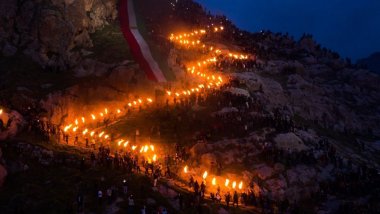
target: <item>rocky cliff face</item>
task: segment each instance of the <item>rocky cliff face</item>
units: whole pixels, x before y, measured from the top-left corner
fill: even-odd
[[[82,52],[87,48],[92,47],[92,41],[88,35],[117,17],[116,1],[110,0],[37,0],[32,1],[16,0],[4,0],[0,2],[0,52],[5,56],[10,56],[15,54],[21,52],[31,57],[45,68],[57,70],[63,70],[71,67],[77,64],[81,59]]]

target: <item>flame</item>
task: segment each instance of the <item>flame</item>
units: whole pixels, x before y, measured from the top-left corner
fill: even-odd
[[[96,118],[97,117],[93,114],[91,114],[92,119],[95,120]]]
[[[230,179],[226,179],[225,184],[226,187],[228,187],[230,181],[228,180]]]
[[[77,126],[78,124],[78,120],[76,118],[75,123]]]
[[[123,146],[126,147],[127,147],[127,146],[129,143],[129,141],[126,141]]]
[[[100,116],[103,117],[104,117],[104,115],[101,111]]]
[[[241,190],[243,188],[243,184],[242,180],[239,184],[238,188]]]
[[[232,184],[232,188],[235,189],[236,187],[236,182],[235,180]]]
[[[85,136],[88,131],[88,129],[86,129],[82,132],[83,136],[84,134]]]
[[[0,115],[4,114],[3,113],[3,109],[0,109]]]
[[[138,147],[134,145],[133,147],[132,145],[132,149],[133,151]]]
[[[215,186],[216,184],[216,180],[215,176],[212,180],[212,185]]]
[[[142,146],[140,150],[140,153],[142,153],[144,149],[144,146]]]
[[[104,138],[107,139],[109,138],[109,135],[105,135]]]
[[[64,128],[64,132],[67,132],[72,126],[72,124],[69,125]]]
[[[103,136],[104,134],[104,132],[101,132],[98,136],[99,138]]]
[[[78,128],[77,126],[73,128],[73,132],[76,132]]]
[[[157,159],[157,155],[155,154],[154,153],[152,160],[155,162]]]
[[[187,164],[184,168],[184,173],[188,173],[188,167]]]
[[[122,145],[121,144],[124,140],[123,139],[118,141],[118,146]]]
[[[80,118],[82,119],[82,123],[85,123],[85,118],[84,117]]]
[[[95,132],[93,130],[90,134],[90,136],[93,136]]]
[[[121,112],[121,110],[119,109],[117,109],[117,113],[120,114]]]
[[[150,104],[151,103],[154,101],[150,98],[147,98],[147,100]]]
[[[208,174],[208,172],[206,171],[204,172],[202,177],[204,178],[202,179],[206,179]]]
[[[105,108],[105,114],[108,114],[108,110],[109,109]]]
[[[145,154],[148,150],[150,148],[146,145],[142,148],[145,148],[143,150]]]
[[[151,150],[154,152],[154,145],[150,145]]]

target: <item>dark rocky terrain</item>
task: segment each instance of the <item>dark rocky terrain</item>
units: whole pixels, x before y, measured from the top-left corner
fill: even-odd
[[[378,208],[379,190],[376,176],[363,178],[362,166],[368,167],[374,175],[380,170],[380,78],[378,74],[351,64],[348,60],[340,58],[338,54],[319,45],[309,34],[297,41],[287,34],[268,32],[247,32],[239,29],[225,17],[210,15],[197,4],[189,0],[183,0],[172,6],[175,1],[144,0],[149,7],[140,7],[151,39],[167,56],[165,62],[178,82],[184,81],[181,60],[187,56],[182,50],[176,49],[166,41],[173,23],[193,28],[213,23],[222,23],[226,29],[222,36],[210,39],[215,47],[230,47],[257,56],[257,65],[246,68],[227,68],[222,71],[233,79],[233,87],[252,98],[257,108],[247,110],[235,103],[228,105],[218,94],[210,98],[224,104],[216,106],[212,101],[207,101],[202,112],[195,112],[204,126],[188,125],[195,128],[184,129],[183,140],[190,152],[190,161],[202,160],[198,167],[210,167],[211,162],[221,162],[226,173],[243,174],[246,179],[256,178],[257,185],[255,191],[259,193],[269,193],[275,200],[304,201],[303,211],[308,210],[312,213],[344,213],[352,207],[352,213],[370,213]],[[9,110],[7,116],[12,119],[7,129],[0,131],[0,184],[0,209],[7,207],[8,211],[16,209],[19,200],[28,200],[25,209],[31,207],[37,211],[46,205],[38,203],[44,199],[31,200],[26,190],[18,190],[10,199],[6,196],[21,183],[25,184],[30,176],[34,176],[30,168],[44,173],[44,166],[51,168],[52,174],[45,172],[48,179],[27,185],[35,195],[44,191],[42,187],[48,186],[64,193],[65,203],[54,197],[54,192],[49,192],[45,197],[53,197],[58,209],[65,207],[75,195],[74,190],[64,190],[73,183],[78,190],[86,182],[96,185],[92,175],[105,172],[108,183],[123,178],[123,174],[112,170],[92,169],[83,174],[80,168],[81,157],[88,156],[90,152],[44,142],[40,136],[28,133],[30,121],[45,120],[58,125],[64,125],[67,116],[91,109],[93,104],[100,102],[108,103],[119,102],[145,89],[155,89],[155,84],[146,80],[143,73],[131,56],[126,43],[118,28],[117,2],[109,0],[36,0],[32,1],[2,0],[0,4],[0,106]],[[173,212],[179,212],[168,195],[156,195],[149,190],[150,199],[171,208]],[[164,118],[159,110],[157,116],[152,116],[152,111],[143,112],[130,120],[149,120],[153,125]],[[198,143],[192,139],[205,130],[212,133],[207,143]],[[218,117],[214,115],[222,114],[232,105],[241,113]],[[243,128],[247,123],[250,128],[248,133],[234,132],[229,127]],[[170,16],[160,19],[163,12],[148,13],[155,5]],[[291,130],[276,123],[276,119],[293,123]],[[183,123],[176,121],[177,109],[173,108],[171,121],[179,126]],[[371,60],[366,59],[359,61],[373,71]],[[361,175],[354,181],[349,180],[353,170]],[[59,170],[68,181],[54,183],[59,178]],[[227,124],[218,131],[211,122]],[[224,117],[241,118],[236,121],[224,121]],[[108,210],[112,206],[96,212],[114,213]],[[127,202],[121,202],[119,208],[123,211]],[[331,150],[336,151],[337,157],[331,158]],[[168,126],[168,133],[175,128]],[[144,178],[136,177],[136,182]],[[172,136],[166,140],[172,142]],[[233,168],[241,169],[238,173]],[[95,198],[90,202],[96,204]]]

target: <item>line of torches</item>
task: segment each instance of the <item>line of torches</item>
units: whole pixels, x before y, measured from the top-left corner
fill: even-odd
[[[243,181],[240,181],[238,184],[237,181],[232,181],[231,183],[230,179],[226,178],[224,184],[225,187],[227,188],[231,188],[235,190],[236,189],[242,190],[243,188]],[[217,184],[217,180],[215,176],[213,176],[211,182],[212,186],[216,186]],[[203,171],[205,172],[202,175],[203,181],[205,181],[205,183],[208,176],[209,175],[207,171]],[[186,174],[190,173],[189,172],[189,167],[186,165],[185,167],[184,165],[183,172]]]
[[[186,90],[176,91],[166,91],[167,96],[172,97],[177,97],[188,96],[195,93],[200,93],[207,89],[218,88],[223,82],[222,76],[218,76],[201,72],[200,69],[209,65],[209,64],[217,62],[216,56],[202,61],[197,61],[194,65],[187,67],[188,72],[196,77],[200,77],[208,82]],[[87,117],[82,116],[75,119],[75,121],[64,127],[63,131],[66,133],[70,132],[75,133],[81,132],[84,137],[90,137],[94,139],[102,139],[106,140],[111,137],[104,131],[97,129],[91,130],[85,127],[80,127],[86,124],[90,124],[98,119],[102,119],[108,115],[116,112],[116,116],[125,114],[121,108],[117,108],[114,112],[109,110],[109,108],[105,108],[97,114],[93,113]],[[196,30],[190,33],[186,33],[178,35],[171,34],[170,39],[173,42],[187,44],[202,45],[203,49],[207,46],[203,44],[198,40],[192,41],[186,39],[191,37],[202,36],[208,32],[206,30],[200,29],[201,30]],[[131,108],[140,106],[144,104],[148,105],[154,102],[152,98],[146,97],[148,98],[141,98],[127,103],[126,105]],[[115,141],[118,147],[131,149],[131,151],[136,152],[138,145],[130,145],[128,140],[119,139]],[[243,184],[242,180],[238,185],[236,181],[231,182],[227,178],[223,186],[228,187],[243,189]],[[140,154],[145,155],[150,151],[154,152],[154,145],[141,145],[139,150]],[[227,56],[240,60],[248,59],[248,55],[232,53],[228,53]],[[214,49],[213,45],[209,47],[207,47],[211,52],[217,54],[224,54],[220,49]],[[156,162],[158,157],[155,153],[151,156],[148,156],[148,162]],[[220,32],[224,30],[223,26],[219,27],[214,27],[213,32]],[[214,176],[211,182],[214,187],[217,183],[216,178]],[[206,170],[202,176],[205,181],[208,175]],[[188,166],[184,166],[184,172],[188,174]],[[2,114],[2,110],[0,110],[0,114]]]

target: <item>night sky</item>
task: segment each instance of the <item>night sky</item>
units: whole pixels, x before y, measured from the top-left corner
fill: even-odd
[[[338,52],[343,57],[348,57],[354,60],[368,56],[374,52],[380,51],[380,1],[378,0],[315,0],[196,0],[215,14],[224,14],[238,26],[246,30],[251,31],[270,30],[274,32],[286,32],[298,39],[304,32],[312,34],[317,41],[323,46]]]

